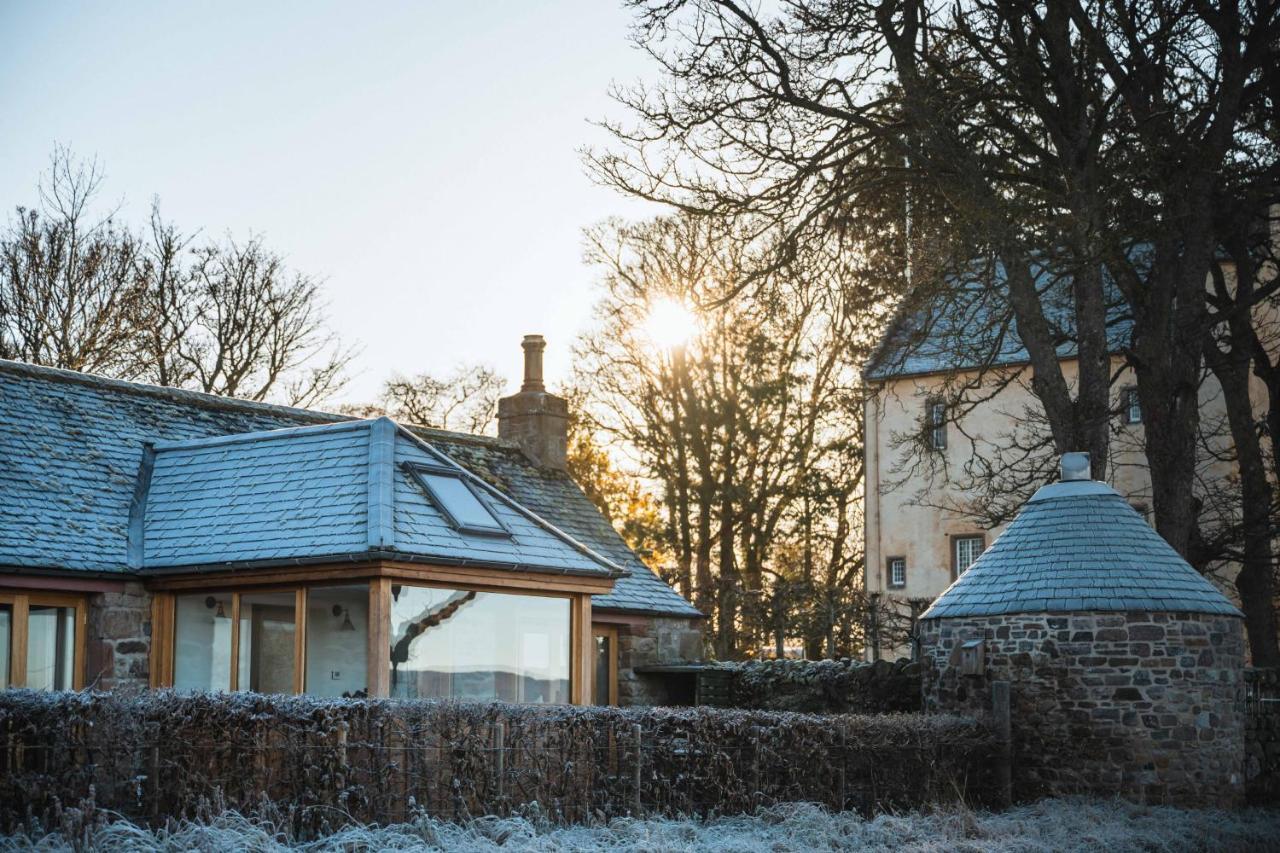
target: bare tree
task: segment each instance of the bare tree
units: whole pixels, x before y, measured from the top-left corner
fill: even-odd
[[[395,375],[385,382],[379,399],[375,404],[346,407],[344,412],[365,417],[387,415],[405,422],[434,428],[478,434],[495,434],[497,402],[505,390],[506,380],[491,367],[479,364],[458,364],[450,374],[441,378],[425,372],[409,377]]]
[[[132,351],[142,295],[135,267],[140,248],[133,235],[116,224],[112,213],[98,218],[91,209],[104,175],[97,161],[78,162],[66,148],[57,147],[38,188],[39,204],[33,208],[19,207],[0,240],[0,356],[67,369],[127,376],[133,372]]]
[[[274,400],[295,405],[311,405],[340,390],[352,355],[327,328],[317,280],[289,268],[257,238],[200,243],[161,216],[158,200],[153,202],[145,238],[118,224],[113,213],[99,217],[92,211],[103,180],[97,161],[79,162],[66,148],[58,147],[41,182],[39,209],[19,208],[0,241],[0,357],[256,400]]]
[[[706,614],[716,653],[725,658],[747,654],[782,634],[804,637],[814,649],[833,646],[834,625],[848,625],[849,592],[863,564],[856,543],[856,491],[862,472],[855,366],[870,342],[870,331],[854,323],[856,290],[842,287],[854,256],[831,253],[804,255],[736,300],[722,298],[737,287],[753,252],[765,250],[749,232],[707,219],[677,216],[634,225],[614,221],[588,231],[588,260],[600,268],[605,295],[598,308],[599,327],[578,344],[579,383],[588,390],[595,427],[638,461],[642,473],[658,484],[676,585]],[[689,314],[689,340],[671,343],[653,323],[672,314],[654,306],[681,304]]]

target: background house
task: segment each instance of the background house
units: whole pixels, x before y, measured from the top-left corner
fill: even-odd
[[[660,702],[673,700],[665,680],[636,669],[700,659],[699,613],[638,559],[564,471],[567,406],[542,388],[542,338],[525,338],[525,380],[520,392],[501,401],[498,439],[416,428],[143,385],[7,361],[0,362],[0,672],[4,684],[59,689],[140,685],[351,695],[449,696],[537,702]]]
[[[1034,488],[1055,478],[1057,457],[1051,445],[1039,444],[1038,401],[1031,389],[1028,356],[1017,335],[1004,283],[958,279],[909,303],[894,318],[863,374],[870,390],[865,402],[866,506],[865,512],[866,588],[884,607],[875,608],[866,652],[867,658],[908,656],[915,619],[990,546]],[[1112,345],[1111,450],[1107,480],[1146,520],[1151,521],[1150,478],[1144,451],[1144,427],[1133,375],[1121,355],[1131,333],[1131,323],[1117,297],[1108,309],[1108,336]],[[1236,503],[1226,498],[1235,476],[1221,390],[1211,374],[1200,386],[1201,432],[1198,493],[1205,505],[1205,517],[1229,525]],[[1075,383],[1074,327],[1069,279],[1043,277],[1039,287],[1046,314],[1060,341],[1058,351],[1067,383]],[[1235,563],[1221,562],[1210,567],[1213,579],[1234,599]],[[1256,397],[1260,407],[1265,396],[1259,384]]]

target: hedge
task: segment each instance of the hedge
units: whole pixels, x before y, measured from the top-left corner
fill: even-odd
[[[144,822],[187,817],[216,808],[250,809],[267,801],[287,805],[301,833],[353,821],[386,823],[424,814],[452,820],[535,811],[553,821],[580,822],[626,815],[704,815],[744,813],[772,803],[804,801],[869,813],[960,801],[990,802],[995,742],[986,725],[962,718],[918,715],[828,716],[721,709],[635,709],[394,700],[333,700],[302,696],[149,692],[136,694],[0,692],[0,827],[50,825],[68,807],[105,808]]]

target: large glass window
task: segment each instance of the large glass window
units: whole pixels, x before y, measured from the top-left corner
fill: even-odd
[[[398,585],[392,587],[390,622],[390,695],[395,697],[450,698],[537,703],[570,703],[570,604],[567,598],[520,595]]]
[[[295,689],[295,622],[296,592],[281,592],[241,594],[239,605],[239,621],[238,689],[264,693],[292,693]]]
[[[617,704],[617,672],[618,654],[617,641],[618,635],[615,628],[597,628],[593,636],[593,647],[594,651],[592,697],[593,705],[610,705]]]
[[[76,690],[83,684],[83,659],[85,598],[75,593],[16,591],[0,593],[0,687],[25,687],[41,690]]]
[[[175,641],[174,680],[173,686],[178,689],[201,690],[229,690],[231,685],[232,612],[232,598],[229,593],[213,594],[176,595],[174,602]]]
[[[369,593],[367,584],[336,587],[316,587],[308,590],[306,628],[306,692],[314,695],[336,697],[359,697],[368,695],[367,659],[368,603]]]

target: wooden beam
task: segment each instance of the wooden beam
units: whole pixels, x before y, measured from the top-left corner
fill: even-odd
[[[28,627],[29,604],[27,595],[19,594],[14,596],[12,608],[12,631],[10,677],[10,684],[20,687],[26,686],[27,666]]]
[[[232,621],[231,632],[228,690],[232,692],[238,691],[239,687],[240,627],[240,617],[241,597],[239,592],[231,594],[231,617]]]
[[[126,581],[100,578],[82,578],[59,575],[0,574],[0,587],[11,589],[28,589],[42,592],[59,591],[75,593],[121,592],[126,588]]]
[[[82,690],[85,685],[86,662],[87,652],[87,601],[84,596],[78,596],[74,612],[75,620],[73,640],[75,644],[72,680],[72,688],[77,691]]]
[[[175,640],[174,635],[174,597],[172,593],[158,592],[152,598],[152,624],[150,658],[150,683],[153,688],[171,687],[173,683],[172,658]]]
[[[306,653],[307,595],[307,587],[299,587],[295,592],[295,603],[294,672],[293,693],[298,694],[305,692]]]
[[[380,698],[389,696],[389,672],[391,581],[387,578],[374,578],[369,585],[368,627],[367,634],[367,660],[366,664],[368,692],[370,697]]]
[[[459,567],[397,561],[376,562],[196,573],[147,578],[147,588],[158,590],[178,590],[191,589],[208,590],[271,586],[290,586],[306,583],[329,583],[352,582],[375,577],[388,577],[433,585],[505,591],[516,590],[532,594],[554,595],[579,592],[603,594],[613,591],[614,579],[598,578],[548,573],[521,572],[498,569]]]
[[[591,689],[594,640],[591,628],[591,595],[579,594],[570,599],[571,613],[571,667],[570,682],[571,702],[576,705],[586,705],[592,702]]]

